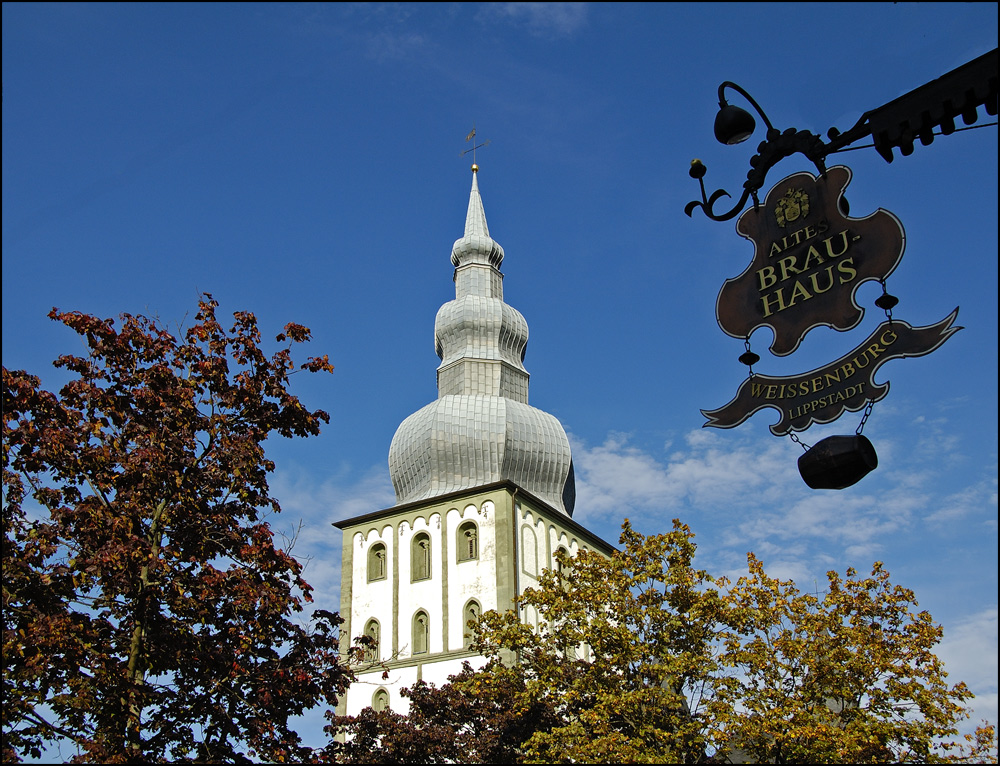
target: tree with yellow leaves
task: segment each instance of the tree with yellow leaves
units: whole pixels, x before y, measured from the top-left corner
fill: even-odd
[[[523,745],[524,759],[533,762],[697,762],[708,750],[713,690],[719,667],[713,651],[716,627],[724,615],[724,605],[710,575],[692,566],[695,548],[689,528],[676,520],[671,532],[644,538],[625,523],[620,540],[625,549],[610,557],[584,550],[571,560],[559,553],[560,569],[543,573],[538,588],[527,590],[519,599],[519,608],[531,607],[540,617],[538,626],[525,624],[515,612],[483,614],[477,648],[489,657],[513,656],[525,680],[527,696],[545,702],[557,715],[557,724],[536,731]]]
[[[671,532],[645,537],[624,523],[619,550],[609,557],[585,550],[572,559],[558,553],[558,569],[543,573],[538,586],[519,595],[515,611],[485,613],[478,623],[476,647],[489,661],[478,673],[465,672],[441,688],[417,685],[410,714],[381,722],[372,717],[337,722],[366,745],[361,755],[369,761],[444,763],[460,754],[470,763],[485,752],[470,745],[498,734],[504,745],[504,760],[525,762],[750,763],[996,762],[995,729],[985,724],[962,745],[954,741],[972,694],[963,683],[949,687],[941,660],[932,653],[943,632],[927,612],[917,612],[913,591],[892,584],[882,564],[876,562],[870,577],[830,572],[824,596],[800,592],[794,584],[767,576],[760,561],[750,553],[748,574],[731,583],[692,566],[696,549],[690,529],[675,519]],[[463,714],[463,698],[475,696],[474,714]]]
[[[749,574],[721,594],[726,610],[718,661],[724,673],[717,681],[717,726],[725,735],[722,750],[740,750],[747,761],[777,763],[821,763],[944,762],[963,758],[988,759],[992,727],[984,727],[978,734],[982,742],[970,753],[951,740],[957,735],[957,723],[968,716],[964,705],[973,695],[963,682],[949,687],[941,660],[932,652],[943,633],[927,611],[914,612],[917,603],[911,590],[892,584],[881,562],[874,563],[870,577],[860,577],[850,568],[843,579],[834,570],[827,573],[828,589],[823,596],[800,592],[792,582],[769,577],[754,554],[748,554]]]

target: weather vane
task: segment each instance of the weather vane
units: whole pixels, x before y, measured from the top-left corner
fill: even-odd
[[[467,136],[465,140],[466,142],[473,141],[473,147],[465,150],[460,153],[460,156],[464,156],[470,152],[473,152],[473,164],[472,168],[475,172],[478,169],[475,152],[478,148],[482,148],[490,144],[490,140],[488,139],[479,144],[475,144],[476,129],[474,124],[473,128]]]

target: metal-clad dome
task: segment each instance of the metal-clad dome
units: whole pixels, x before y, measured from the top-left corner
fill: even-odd
[[[566,434],[556,417],[528,405],[528,374],[523,365],[529,330],[522,314],[503,302],[501,273],[497,270],[504,256],[503,248],[490,237],[479,191],[475,167],[464,236],[454,243],[451,259],[455,269],[456,299],[441,306],[435,322],[435,349],[442,362],[438,369],[438,399],[406,418],[397,430],[389,450],[389,467],[398,503],[408,503],[508,479],[563,512],[572,515],[575,491],[571,452]]]

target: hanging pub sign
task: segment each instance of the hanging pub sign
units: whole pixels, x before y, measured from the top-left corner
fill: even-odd
[[[869,402],[879,401],[887,395],[890,383],[875,383],[873,374],[886,362],[892,359],[926,355],[938,348],[953,334],[963,328],[953,325],[958,313],[957,307],[947,318],[933,325],[915,328],[900,319],[884,322],[858,347],[834,362],[803,374],[783,377],[755,374],[743,381],[732,401],[717,410],[701,410],[708,420],[705,426],[732,428],[739,425],[756,412],[766,407],[772,407],[781,414],[780,420],[769,428],[776,437],[805,430],[812,424],[833,422],[847,411],[860,411]]]
[[[801,444],[796,434],[815,423],[831,423],[848,411],[865,410],[855,435],[826,437],[799,457],[799,474],[814,489],[841,489],[853,485],[877,466],[877,456],[871,442],[861,433],[873,404],[888,395],[889,383],[875,383],[874,374],[887,360],[925,355],[939,347],[961,327],[954,325],[958,309],[936,324],[919,328],[891,317],[898,299],[885,291],[885,280],[900,263],[905,245],[904,229],[895,215],[881,208],[864,218],[850,218],[844,192],[853,175],[847,166],[834,166],[818,177],[806,171],[791,175],[774,185],[763,202],[743,212],[737,223],[737,233],[755,244],[753,261],[741,275],[725,282],[717,298],[716,313],[720,328],[729,335],[744,340],[746,351],[739,359],[749,367],[749,375],[730,402],[715,410],[702,410],[707,427],[734,428],[765,407],[777,409],[781,418],[769,428],[776,437],[786,435]],[[856,328],[865,312],[854,299],[859,285],[877,279],[884,290],[875,303],[888,317],[862,344],[835,361],[801,375],[777,377],[754,373],[753,366],[761,358],[750,350],[750,335],[760,327],[769,327],[774,335],[769,350],[778,357],[792,354],[812,328],[826,326],[842,332]]]
[[[855,328],[865,313],[853,299],[859,284],[872,279],[884,281],[901,260],[906,238],[901,224],[893,214],[882,209],[864,218],[848,218],[843,193],[852,176],[847,166],[833,166],[819,179],[808,172],[796,173],[777,183],[768,193],[764,202],[743,212],[737,223],[737,233],[755,243],[754,258],[744,274],[726,281],[717,298],[717,319],[724,333],[743,340],[760,327],[770,327],[774,335],[770,351],[781,357],[793,353],[810,329],[825,325],[841,332]]]

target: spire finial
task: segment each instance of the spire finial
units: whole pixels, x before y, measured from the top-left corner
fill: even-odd
[[[498,269],[504,256],[503,249],[490,235],[478,185],[478,166],[473,163],[473,169],[468,207],[463,237],[456,241],[452,249],[451,261],[456,268],[473,263],[492,266]]]
[[[477,173],[479,168],[476,162],[476,157],[475,153],[478,148],[482,148],[490,144],[490,140],[488,139],[477,145],[474,140],[476,135],[476,128],[474,123],[473,128],[467,136],[465,140],[466,142],[473,141],[474,146],[459,153],[461,157],[471,152],[473,153],[473,163],[471,167],[473,173]]]

